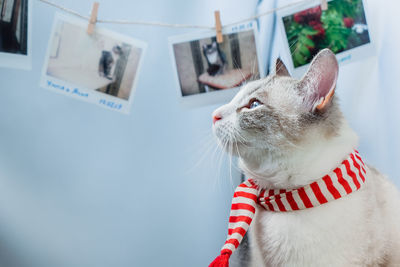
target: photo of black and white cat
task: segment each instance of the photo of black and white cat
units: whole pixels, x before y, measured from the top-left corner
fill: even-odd
[[[0,0],[0,66],[16,68],[29,69],[31,64],[30,59],[30,32],[29,30],[31,26],[30,22],[31,18],[30,14],[31,10],[29,0]]]
[[[122,53],[122,50],[120,46],[116,45],[110,50],[112,51],[103,50],[101,56],[99,63],[99,74],[101,77],[105,77],[110,80],[114,80],[115,64],[119,57]]]
[[[259,64],[256,41],[257,36],[254,31],[254,25],[251,21],[247,25],[230,29],[223,33],[223,42],[218,43],[216,39],[215,32],[212,31],[200,34],[195,34],[180,36],[175,36],[170,38],[170,49],[179,88],[179,95],[183,98],[187,99],[191,96],[203,96],[213,92],[212,96],[216,96],[215,93],[222,94],[222,91],[233,91],[227,89],[234,89],[251,80],[258,79],[263,76],[263,71]]]
[[[119,89],[117,88],[115,83],[122,79],[121,72],[117,70],[119,70],[121,65],[126,64],[127,56],[129,51],[125,48],[124,50],[122,45],[114,45],[111,50],[102,50],[101,55],[99,62],[99,76],[110,80],[110,83],[105,86],[105,87],[97,89],[98,91],[103,92],[107,94],[114,95],[118,94]],[[112,90],[113,87],[116,90]]]
[[[211,44],[203,44],[203,53],[207,61],[208,66],[207,71],[208,74],[212,76],[219,75],[223,74],[226,67],[227,66],[226,57],[225,53],[222,52],[216,40],[213,40]]]
[[[86,31],[86,26],[83,21],[62,16],[58,16],[55,21],[52,37],[50,39],[48,54],[43,72],[42,86],[69,95],[91,102],[95,102],[102,105],[116,109],[127,110],[127,104],[130,100],[135,83],[137,74],[145,47],[144,43],[97,27],[95,32],[90,36]]]
[[[27,0],[18,1],[12,0],[0,0],[0,52],[14,53],[19,54],[27,54],[27,7]]]

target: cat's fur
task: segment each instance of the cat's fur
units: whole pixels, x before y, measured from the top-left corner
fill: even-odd
[[[220,75],[224,73],[226,67],[226,63],[225,56],[221,50],[220,51],[218,43],[214,39],[211,44],[203,44],[202,51],[203,49],[203,54],[205,57],[207,61],[208,65],[207,71],[209,75],[213,76],[218,75]]]
[[[338,70],[338,64],[333,53],[327,49],[320,52],[314,59],[306,75],[300,80],[290,77],[283,63],[278,60],[275,74],[248,84],[236,95],[232,101],[216,110],[213,115],[219,119],[214,125],[214,132],[220,143],[226,147],[229,153],[238,156],[240,166],[248,178],[254,178],[263,188],[274,189],[293,189],[310,183],[322,177],[335,168],[357,147],[358,137],[346,122],[340,111],[335,95],[330,99],[327,94],[335,89]],[[289,212],[271,212],[258,208],[250,230],[250,261],[246,266],[317,266],[400,266],[400,199],[398,190],[373,167],[368,166],[365,186],[347,196],[314,208]],[[250,110],[252,99],[259,99],[263,104]]]

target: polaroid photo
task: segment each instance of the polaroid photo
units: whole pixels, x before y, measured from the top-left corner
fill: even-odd
[[[29,71],[31,68],[31,42],[32,20],[32,0],[0,0],[0,67],[24,69]]]
[[[175,77],[178,96],[185,103],[191,105],[197,105],[214,104],[230,100],[238,91],[240,86],[252,80],[256,80],[265,75],[262,62],[260,60],[257,44],[257,34],[256,23],[254,21],[223,29],[223,43],[217,43],[215,30],[183,35],[169,37],[169,44]]]
[[[106,108],[124,113],[129,113],[130,108],[143,59],[147,45],[142,41],[118,34],[96,26],[95,30],[91,36],[86,31],[88,25],[87,21],[57,14],[55,18],[42,73],[41,86],[47,89],[88,102],[95,103]]]
[[[339,63],[348,63],[363,59],[374,54],[374,49],[370,34],[370,30],[367,20],[366,6],[363,0],[332,0],[328,2],[328,9],[324,11],[321,10],[320,1],[317,0],[306,5],[301,5],[279,12],[278,17],[282,35],[284,39],[286,59],[287,59],[293,75],[298,76],[302,75],[313,58],[321,49],[330,48],[336,55]]]

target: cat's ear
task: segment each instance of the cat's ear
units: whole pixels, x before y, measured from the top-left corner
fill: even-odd
[[[290,75],[285,65],[282,60],[278,57],[276,60],[275,65],[275,74],[278,76],[290,76]]]
[[[300,82],[300,89],[305,95],[305,102],[308,108],[312,111],[324,111],[332,101],[338,76],[338,62],[333,52],[329,49],[323,49],[316,55],[310,65],[309,69]]]

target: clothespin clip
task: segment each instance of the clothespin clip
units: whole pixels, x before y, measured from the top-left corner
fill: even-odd
[[[93,5],[87,30],[87,32],[90,36],[93,33],[97,19],[98,14],[99,4],[98,2],[94,2]]]
[[[222,27],[220,16],[220,11],[218,10],[214,12],[215,20],[216,35],[217,43],[221,43],[223,42]]]
[[[328,9],[328,5],[327,0],[321,0],[320,2],[321,10],[324,11]]]

